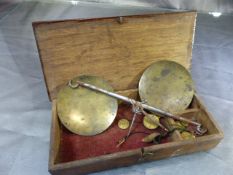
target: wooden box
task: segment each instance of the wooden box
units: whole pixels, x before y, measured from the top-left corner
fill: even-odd
[[[105,78],[114,88],[118,93],[132,97],[137,99],[137,88],[139,79],[145,69],[152,63],[159,60],[168,59],[175,61],[190,69],[191,63],[191,56],[196,16],[196,12],[182,12],[178,13],[168,13],[137,16],[111,17],[112,18],[71,20],[40,22],[33,23],[34,31],[45,79],[49,97],[52,102],[52,115],[51,138],[49,162],[49,170],[51,174],[57,175],[64,174],[71,175],[84,174],[118,167],[127,166],[142,162],[154,160],[211,149],[217,145],[223,137],[223,134],[207,109],[202,104],[197,96],[195,96],[187,112],[182,115],[185,117],[194,117],[208,129],[208,134],[191,140],[182,140],[178,133],[170,142],[156,145],[140,146],[131,146],[129,142],[129,148],[121,149],[110,152],[104,152],[99,155],[91,155],[80,158],[76,152],[82,153],[78,146],[74,144],[74,140],[78,138],[65,130],[59,122],[56,110],[56,95],[60,87],[66,83],[75,76],[83,74],[96,75]],[[99,149],[96,141],[89,150]],[[102,143],[107,133],[103,132],[101,137],[103,138]]]

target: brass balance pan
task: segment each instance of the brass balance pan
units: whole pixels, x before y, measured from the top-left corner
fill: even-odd
[[[164,60],[160,61],[154,63],[147,68],[144,72],[139,82],[139,93],[141,100],[146,102],[147,104],[171,113],[175,113],[176,114],[183,111],[188,107],[192,100],[194,93],[193,82],[190,73],[181,65],[175,62],[171,61]]]
[[[57,109],[59,118],[61,122],[67,129],[76,134],[86,136],[90,136],[98,134],[102,132],[108,128],[112,123],[116,117],[118,105],[117,100],[111,97],[101,93],[99,93],[83,87],[72,88],[67,85],[59,91],[57,98]],[[99,77],[83,75],[72,79],[71,83],[75,84],[77,80],[82,82],[89,83],[102,88],[109,91],[113,92],[113,89],[106,81]]]

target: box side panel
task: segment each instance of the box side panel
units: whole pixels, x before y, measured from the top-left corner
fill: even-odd
[[[127,152],[115,154],[107,156],[101,156],[97,158],[84,160],[82,161],[77,161],[69,163],[60,164],[56,166],[56,164],[53,169],[50,169],[50,173],[54,175],[65,175],[63,174],[70,175],[79,175],[91,173],[119,167],[128,166],[137,163],[141,156],[141,152],[139,148],[138,150]]]
[[[176,13],[136,16],[124,17],[121,23],[118,17],[92,20],[72,20],[52,22],[38,23],[33,24],[34,29],[43,69],[49,94],[52,99],[56,97],[57,90],[70,79],[81,74],[90,74],[103,77],[113,85],[114,89],[118,91],[137,88],[138,81],[143,71],[153,62],[166,59],[176,61],[189,69],[191,62],[191,53],[196,14],[195,12],[184,12],[180,13]]]
[[[187,154],[200,151],[205,151],[210,149],[216,146],[219,142],[222,139],[216,135],[207,138],[207,137],[199,139],[194,142],[192,141],[183,141],[175,142],[170,144],[162,145],[157,145],[153,147],[144,148],[141,154],[130,155],[127,157],[122,156],[118,156],[118,158],[102,159],[101,158],[97,161],[93,161],[89,162],[87,161],[83,164],[78,163],[80,162],[72,163],[61,164],[58,166],[54,166],[54,168],[50,170],[51,174],[56,175],[64,175],[62,174],[71,175],[79,175],[91,173],[105,170],[115,168],[122,167],[144,162],[166,158]]]
[[[224,133],[223,132],[216,121],[215,120],[211,113],[207,110],[199,96],[196,94],[195,93],[196,104],[197,106],[200,110],[200,112],[198,116],[197,115],[197,120],[198,118],[199,122],[203,124],[203,126],[204,126],[209,129],[209,134],[219,134],[222,138],[224,137]]]
[[[56,100],[53,100],[52,105],[52,119],[51,123],[50,138],[50,143],[49,160],[49,169],[53,168],[58,158],[59,149],[60,143],[60,129],[58,120],[57,116],[56,105]]]
[[[188,154],[201,151],[205,151],[214,148],[220,141],[222,139],[220,135],[214,135],[210,136],[204,136],[201,138],[199,138],[194,141],[190,140],[191,141],[181,141],[176,143],[179,143],[171,146],[166,146],[152,147],[144,148],[143,156],[141,159],[142,162],[147,161],[157,160],[160,159],[172,157],[181,155]]]

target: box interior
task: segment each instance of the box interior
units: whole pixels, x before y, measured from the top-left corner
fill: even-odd
[[[145,147],[156,146],[155,144],[151,143],[145,143],[141,142],[142,138],[146,136],[146,135],[155,131],[164,132],[160,128],[153,130],[146,129],[142,124],[143,115],[139,115],[136,120],[135,126],[133,130],[133,135],[129,137],[127,141],[119,147],[116,147],[118,141],[126,135],[128,130],[123,130],[118,128],[117,123],[119,119],[124,118],[131,120],[132,116],[131,107],[127,104],[121,103],[119,106],[117,115],[115,120],[111,126],[107,130],[102,133],[95,136],[87,137],[73,134],[65,128],[62,125],[59,121],[58,117],[55,113],[57,120],[58,128],[59,138],[58,142],[59,147],[57,149],[56,156],[54,160],[54,164],[66,163],[69,162],[86,159],[119,152],[132,150],[137,149],[141,149]],[[196,96],[194,96],[193,100],[190,105],[188,109],[181,114],[181,116],[195,120],[202,123],[204,127],[208,128],[208,132],[202,137],[218,134],[219,132],[211,120],[206,113],[202,108]],[[179,142],[183,140],[178,131],[173,133],[170,137],[162,140],[160,144],[165,144],[173,142]],[[193,141],[200,139],[197,136]]]

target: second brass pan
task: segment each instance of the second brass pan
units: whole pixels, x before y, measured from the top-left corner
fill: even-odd
[[[62,123],[66,128],[72,132],[80,135],[89,136],[95,135],[100,133],[107,129],[111,125],[114,120],[116,116],[118,105],[117,100],[104,94],[96,92],[80,86],[74,89],[67,85],[59,91],[57,98],[57,109],[59,118]],[[77,80],[84,82],[89,83],[104,89],[112,92],[113,89],[106,81],[99,77],[83,75],[73,79],[71,84],[75,84]]]
[[[160,61],[154,63],[147,68],[144,72],[139,82],[139,93],[141,100],[146,102],[147,104],[161,109],[165,111],[173,113],[177,113],[181,112],[186,109],[191,102],[194,94],[193,83],[191,76],[187,70],[181,65],[175,62],[171,61],[164,60]]]

